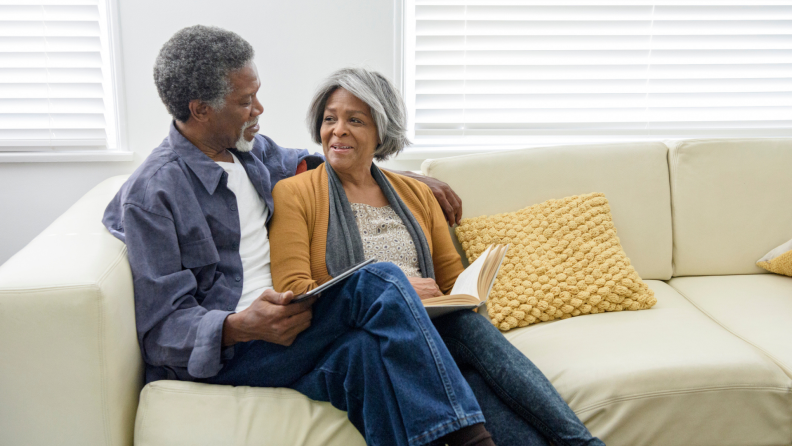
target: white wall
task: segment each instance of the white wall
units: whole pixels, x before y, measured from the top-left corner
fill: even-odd
[[[214,25],[235,31],[252,44],[256,51],[256,62],[262,82],[259,98],[265,109],[261,122],[261,131],[285,147],[319,148],[312,144],[303,123],[306,109],[314,88],[330,71],[347,66],[362,66],[394,77],[394,3],[399,0],[347,0],[343,1],[305,0],[214,1],[210,0],[118,0],[124,82],[122,90],[126,100],[125,112],[129,148],[135,152],[135,162],[94,163],[0,163],[0,265],[19,250],[92,187],[108,177],[130,173],[166,135],[170,120],[157,95],[152,79],[152,65],[161,45],[179,28],[196,24]]]

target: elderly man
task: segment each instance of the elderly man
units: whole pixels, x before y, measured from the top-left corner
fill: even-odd
[[[250,45],[234,33],[212,27],[196,26],[178,31],[161,49],[153,73],[160,97],[174,119],[167,136],[133,174],[106,209],[103,222],[112,233],[126,243],[133,276],[138,337],[146,367],[146,381],[174,379],[236,385],[291,387],[314,399],[328,401],[347,414],[369,444],[417,445],[440,441],[452,444],[492,444],[478,403],[427,316],[406,277],[393,264],[381,263],[367,267],[319,298],[292,304],[293,294],[272,291],[267,224],[274,211],[271,190],[279,180],[295,175],[298,169],[318,165],[323,159],[304,150],[283,149],[266,136],[256,135],[262,107],[256,96],[260,85]],[[454,194],[440,185],[438,194],[459,204]],[[458,212],[448,212],[450,222],[459,217]]]

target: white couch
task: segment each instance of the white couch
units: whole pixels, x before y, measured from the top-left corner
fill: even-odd
[[[606,193],[621,242],[637,271],[655,292],[659,303],[650,310],[589,315],[512,330],[504,335],[537,364],[592,432],[610,445],[792,445],[792,278],[767,274],[754,264],[766,252],[792,238],[792,140],[690,140],[668,147],[658,142],[543,148],[426,161],[423,172],[448,182],[464,200],[464,217],[515,210],[544,200],[597,191]],[[106,205],[125,179],[117,176],[97,186],[0,269],[0,445],[132,445],[153,445],[363,445],[363,440],[340,411],[286,389],[262,389],[161,381],[142,388],[142,366],[135,334],[132,282],[124,245],[106,232],[99,220]]]

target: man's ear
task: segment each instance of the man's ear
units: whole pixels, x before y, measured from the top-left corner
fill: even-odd
[[[191,117],[197,121],[204,123],[209,120],[209,115],[211,112],[211,107],[203,101],[196,99],[189,102],[189,108],[191,112]]]

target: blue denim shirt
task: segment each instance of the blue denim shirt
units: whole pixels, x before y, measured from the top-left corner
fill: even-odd
[[[222,329],[225,318],[234,311],[240,297],[244,278],[239,249],[241,233],[236,197],[227,186],[227,173],[183,136],[172,122],[169,134],[132,175],[107,207],[102,221],[113,235],[126,243],[133,277],[137,334],[146,367],[146,382],[162,379],[192,380],[214,376],[221,369],[223,361],[233,357],[233,347],[222,347]],[[305,158],[312,164],[322,160],[305,150],[283,149],[266,136],[256,135],[253,151],[246,153],[233,150],[255,188],[273,214],[272,190],[277,181],[294,175],[298,164]]]

